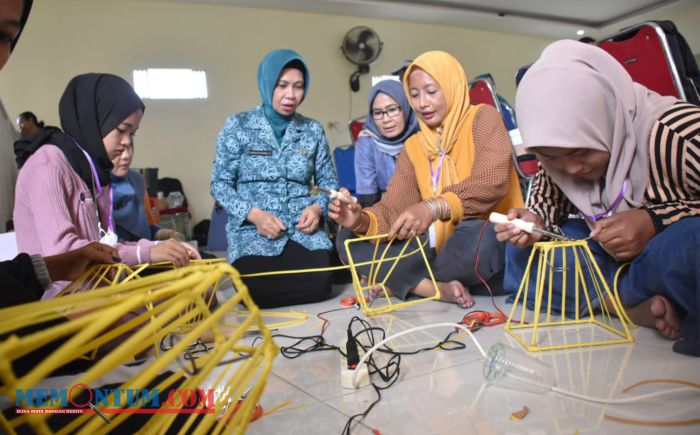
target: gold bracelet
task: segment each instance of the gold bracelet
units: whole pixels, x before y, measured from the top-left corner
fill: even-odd
[[[440,219],[440,213],[441,213],[439,201],[435,198],[434,198],[430,201],[434,204],[435,208],[435,212],[434,221],[439,221]]]
[[[433,222],[439,219],[439,215],[438,205],[436,204],[435,199],[431,198],[423,201],[426,205],[431,213],[432,221]]]
[[[451,214],[448,201],[442,197],[439,197],[440,199],[435,199],[437,200],[440,211],[440,219],[443,220],[449,219],[451,218]],[[441,203],[440,198],[441,200],[445,202],[445,205],[444,212]]]
[[[442,215],[442,219],[448,219],[452,216],[451,215],[449,207],[449,203],[443,197],[443,200],[445,204],[445,209]]]

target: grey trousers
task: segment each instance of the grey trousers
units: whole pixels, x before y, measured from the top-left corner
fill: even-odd
[[[480,281],[475,271],[475,265],[479,235],[484,222],[479,220],[460,221],[452,235],[446,242],[438,255],[426,242],[424,249],[436,281],[445,282],[458,280],[474,294],[489,294],[486,288]],[[479,258],[478,273],[489,284],[494,295],[503,294],[503,275],[505,252],[505,244],[497,241],[492,225],[487,223],[479,248]],[[421,254],[417,253],[399,261],[386,283],[395,296],[405,300],[412,289],[416,287],[421,280],[430,277]],[[358,242],[350,245],[352,257],[355,263],[373,260],[375,244],[370,242]],[[344,242],[349,238],[356,238],[349,229],[342,229],[338,234],[336,245],[340,257],[344,264],[348,263]],[[395,241],[387,252],[386,257],[397,256],[403,248],[405,241]],[[393,262],[385,262],[380,268],[377,274],[377,281],[383,281]],[[370,266],[360,266],[357,272],[362,275],[369,275]],[[405,252],[409,252],[419,247],[415,238]],[[382,244],[377,251],[377,256],[380,257],[386,245]],[[428,236],[422,234],[420,243],[425,243]]]

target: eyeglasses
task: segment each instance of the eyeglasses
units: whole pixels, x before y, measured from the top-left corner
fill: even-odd
[[[133,142],[129,144],[125,144],[122,153],[127,152],[132,155],[134,151],[134,147]]]
[[[373,109],[371,113],[373,120],[380,120],[386,115],[391,118],[398,116],[401,112],[401,108],[398,106],[388,106],[385,110],[377,109]]]

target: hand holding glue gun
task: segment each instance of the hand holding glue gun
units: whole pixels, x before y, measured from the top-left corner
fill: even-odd
[[[363,221],[361,212],[362,208],[357,202],[357,198],[351,196],[349,192],[346,188],[341,188],[337,195],[333,196],[333,192],[329,194],[333,200],[328,205],[329,212],[328,216],[337,223],[345,228],[355,231],[361,230],[363,225]],[[368,224],[365,221],[365,226]]]
[[[570,239],[561,235],[543,229],[544,223],[541,217],[536,214],[525,209],[510,209],[506,215],[498,213],[490,213],[489,221],[495,224],[494,228],[498,241],[507,241],[517,247],[522,248],[529,246],[541,240],[545,236],[557,240],[569,241]]]

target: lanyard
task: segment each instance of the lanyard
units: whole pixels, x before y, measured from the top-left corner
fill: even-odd
[[[437,144],[437,150],[440,155],[438,166],[436,171],[433,170],[433,166],[432,161],[428,161],[431,175],[431,180],[433,188],[433,196],[437,196],[437,190],[438,184],[440,177],[445,156],[446,156],[446,150],[441,150],[441,133],[442,132],[438,131]],[[431,223],[428,230],[429,242],[431,248],[436,247],[437,243],[437,237],[435,227],[435,223]]]
[[[618,206],[623,198],[626,191],[627,185],[627,180],[625,180],[622,187],[621,191],[617,197],[608,209],[604,212],[593,215],[588,215],[584,213],[581,213],[585,219],[594,222],[603,218],[611,216],[613,212]]]
[[[106,213],[102,206],[103,200],[103,191],[100,184],[98,175],[92,159],[88,153],[79,145],[76,139],[71,136],[69,136],[85,156],[90,166],[93,177],[93,187],[96,187],[100,200],[96,208],[98,212],[98,224],[100,228],[100,233],[104,232],[101,226],[100,211],[106,216],[109,232],[114,232],[114,227],[111,214],[111,210],[113,198],[113,194],[111,184],[109,188],[109,197],[110,213]]]
[[[429,164],[431,175],[431,179],[433,187],[433,196],[437,195],[437,187],[441,172],[443,163],[447,151],[441,151],[440,153],[441,147],[441,137],[438,133],[438,138],[437,149],[440,154],[439,164],[436,172],[433,171],[433,166],[431,161]]]

